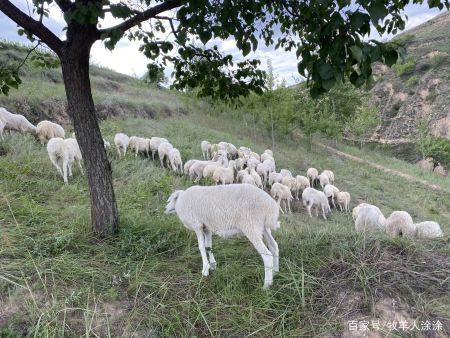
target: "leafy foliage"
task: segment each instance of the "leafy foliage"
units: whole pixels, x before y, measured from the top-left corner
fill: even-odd
[[[450,164],[450,140],[445,137],[439,136],[428,136],[424,141],[423,145],[425,152],[425,156],[431,158],[433,163],[433,170],[440,165],[448,168]]]
[[[404,60],[402,60],[398,62],[394,65],[392,67],[397,74],[397,75],[401,75],[410,74],[414,72],[416,63],[413,56],[411,55]]]
[[[13,88],[17,89],[20,84],[21,84],[21,80],[19,76],[17,67],[14,65],[0,65],[0,92],[4,94],[4,95],[8,95],[9,92],[11,88]]]
[[[374,107],[366,104],[362,104],[357,110],[357,112],[353,118],[348,121],[345,128],[345,132],[346,136],[355,141],[359,141],[360,147],[361,149],[365,141],[371,137],[373,133],[379,122],[378,110]]]

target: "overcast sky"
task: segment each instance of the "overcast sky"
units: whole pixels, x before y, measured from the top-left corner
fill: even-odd
[[[98,42],[92,47],[91,59],[93,63],[110,68],[119,72],[130,75],[140,76],[145,73],[148,61],[144,55],[138,51],[139,46],[139,42],[131,42],[125,38],[118,43],[115,50],[112,52],[104,48],[102,44]],[[287,52],[268,47],[262,46],[255,52],[249,55],[250,58],[260,58],[265,68],[267,59],[271,58],[274,68],[274,72],[278,75],[279,79],[285,78],[288,83],[292,83],[298,77],[297,68],[297,60],[295,56],[295,52]],[[409,18],[406,28],[410,29],[436,16],[440,12],[436,9],[430,10],[426,4],[424,5],[408,5],[406,13]],[[0,12],[0,38],[13,41],[27,42],[26,39],[17,35],[17,26],[10,19]],[[49,18],[45,20],[45,24],[59,37],[64,38],[64,34],[62,29],[64,26],[64,20],[58,8],[54,4],[50,9],[50,14]],[[220,41],[216,42],[222,51],[231,54],[237,59],[240,54],[235,45],[234,40]],[[12,0],[13,3],[26,13],[32,10],[32,5],[27,5],[26,0]],[[103,26],[109,26],[115,22],[112,18],[108,18]],[[382,39],[387,39],[387,36],[381,37],[374,34],[371,38]],[[166,74],[170,75],[170,69],[166,69]]]

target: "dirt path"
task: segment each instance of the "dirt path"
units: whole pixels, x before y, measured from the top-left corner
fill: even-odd
[[[450,190],[447,189],[423,179],[405,173],[398,170],[391,169],[383,166],[374,162],[369,161],[340,151],[336,149],[321,143],[317,143],[317,145],[327,150],[332,153],[347,159],[360,163],[366,164],[370,166],[391,174],[399,176],[404,178],[412,182],[416,182],[421,184],[436,191],[446,192],[450,194]]]

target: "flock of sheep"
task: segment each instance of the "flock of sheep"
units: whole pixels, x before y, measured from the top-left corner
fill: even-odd
[[[125,156],[128,149],[137,156],[141,153],[153,159],[158,156],[161,166],[177,173],[186,175],[195,182],[212,180],[216,186],[193,186],[184,191],[178,189],[169,198],[165,213],[176,213],[185,226],[196,233],[203,263],[202,274],[207,277],[210,270],[215,269],[216,263],[212,250],[212,233],[225,237],[236,235],[245,235],[254,246],[263,259],[265,270],[264,289],[272,284],[273,276],[279,269],[278,245],[270,232],[279,228],[279,212],[291,212],[291,203],[293,199],[299,200],[300,192],[303,204],[312,218],[311,210],[315,208],[315,214],[319,217],[319,210],[324,220],[331,211],[330,203],[336,209],[349,213],[351,197],[349,193],[341,191],[335,186],[335,176],[331,170],[324,170],[320,175],[316,168],[308,168],[306,176],[298,175],[294,176],[288,169],[282,169],[277,173],[273,152],[268,148],[261,154],[256,153],[247,147],[237,147],[227,141],[214,144],[203,140],[200,145],[203,159],[192,159],[183,164],[180,152],[167,139],[158,137],[146,138],[134,136],[130,137],[123,133],[117,133],[113,139],[119,158]],[[21,115],[9,113],[6,109],[0,107],[0,133],[3,138],[3,129],[7,129],[31,133],[37,136],[43,143],[47,141],[47,152],[52,163],[67,184],[68,176],[72,176],[72,163],[77,161],[82,174],[81,153],[75,137],[64,139],[65,135],[64,129],[57,124],[49,121],[42,121],[35,127]],[[394,236],[403,236],[411,238],[434,238],[444,236],[438,223],[430,221],[415,223],[406,211],[395,211],[386,219],[378,207],[362,202],[351,211],[357,233],[370,233],[382,231]],[[110,143],[104,140],[104,148],[110,148]]]

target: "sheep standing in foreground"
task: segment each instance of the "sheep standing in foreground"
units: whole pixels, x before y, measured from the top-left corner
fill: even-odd
[[[275,199],[280,207],[281,209],[281,204],[284,200],[285,206],[285,211],[291,213],[291,206],[290,204],[293,198],[291,192],[289,188],[280,183],[274,183],[270,191],[271,196]]]
[[[323,191],[325,195],[328,199],[331,198],[331,201],[334,208],[336,208],[335,199],[335,198],[339,192],[339,189],[333,185],[329,184],[327,184],[323,189]]]
[[[311,210],[312,206],[316,208],[316,215],[318,218],[318,208],[321,208],[323,219],[327,219],[325,215],[331,211],[328,200],[324,193],[313,188],[306,188],[302,194],[302,200],[304,205],[307,209],[309,216],[312,217]]]
[[[360,206],[353,208],[354,212],[356,208],[358,208],[354,215],[356,215],[355,222],[355,229],[357,233],[372,233],[386,230],[385,227],[386,220],[384,216],[378,208],[372,205],[364,204],[363,206]]]
[[[116,147],[119,157],[120,158],[123,156],[125,156],[129,143],[129,138],[126,134],[122,133],[117,133],[114,138],[114,143]]]
[[[70,177],[72,175],[71,166],[73,161],[77,160],[80,167],[81,173],[83,174],[81,163],[81,153],[77,143],[75,139],[73,139],[51,138],[47,144],[47,150],[50,160],[60,174],[63,178],[65,184],[68,184],[68,172]]]
[[[63,128],[63,127],[56,123],[51,122],[51,121],[44,120],[39,122],[36,127],[36,134],[39,139],[41,142],[43,144],[52,138],[57,138],[55,137],[64,138],[65,136],[65,132]]]
[[[408,212],[402,211],[394,211],[386,220],[386,232],[393,236],[402,236],[412,238],[415,236],[415,229],[413,221],[411,217]]]
[[[172,144],[171,144],[167,142],[163,142],[159,144],[158,149],[158,154],[162,168],[166,168],[164,167],[170,168],[169,159],[169,151],[173,148]]]
[[[170,164],[174,172],[182,174],[183,172],[183,166],[182,162],[181,155],[178,149],[174,148],[173,148],[169,150],[168,156]]]
[[[3,130],[16,131],[22,133],[28,132],[34,135],[36,132],[36,127],[27,120],[23,115],[11,113],[4,108],[0,107],[0,119],[2,127],[0,127],[0,134],[3,139]]]
[[[425,221],[423,222],[414,224],[415,230],[415,238],[428,239],[442,237],[443,233],[439,224],[435,222],[431,221]]]
[[[349,212],[349,204],[350,206],[351,197],[349,193],[347,192],[340,192],[340,191],[337,193],[336,200],[341,211]]]
[[[315,168],[308,168],[307,170],[306,177],[309,179],[310,183],[310,187],[314,187],[319,178],[318,176],[319,176],[318,170]]]
[[[169,197],[165,212],[167,214],[176,213],[185,227],[196,233],[203,264],[202,271],[202,276],[209,276],[209,270],[216,269],[216,262],[212,250],[212,234],[216,234],[222,237],[229,237],[235,235],[243,235],[247,237],[261,256],[263,260],[265,269],[264,289],[269,288],[273,282],[273,275],[279,271],[279,251],[278,246],[270,231],[280,228],[279,217],[279,207],[267,193],[249,184],[233,184],[226,186],[193,186],[184,191],[177,190]],[[268,247],[263,243],[264,239]]]
[[[150,154],[150,147],[149,142],[147,139],[135,136],[131,136],[129,140],[129,144],[128,146],[130,150],[135,152],[135,157],[137,157],[139,152],[140,153],[144,153],[148,158]]]
[[[201,148],[203,159],[208,160],[212,159],[211,158],[211,143],[205,140],[204,140],[202,141],[201,142]]]

